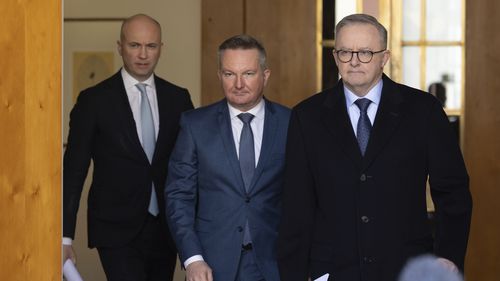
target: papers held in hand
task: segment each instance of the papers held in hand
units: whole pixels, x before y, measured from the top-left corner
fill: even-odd
[[[63,267],[63,277],[64,275],[66,281],[83,281],[82,277],[81,276],[75,266],[73,262],[69,259],[67,259],[64,264]]]

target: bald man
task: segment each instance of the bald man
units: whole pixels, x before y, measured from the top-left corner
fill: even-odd
[[[76,263],[76,255],[70,243],[75,236],[76,218],[83,186],[91,159],[93,163],[93,176],[88,199],[88,246],[97,249],[108,280],[133,281],[160,281],[172,280],[176,261],[176,249],[165,222],[164,203],[162,188],[165,184],[169,157],[177,136],[179,119],[182,112],[193,108],[188,91],[170,83],[154,75],[154,70],[160,57],[162,45],[161,28],[157,21],[147,15],[137,14],[123,21],[117,48],[124,65],[116,74],[96,85],[81,92],[70,116],[70,129],[64,158],[63,177],[64,198],[63,205],[63,260],[70,259]]]

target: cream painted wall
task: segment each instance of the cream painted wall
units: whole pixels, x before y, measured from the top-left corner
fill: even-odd
[[[123,18],[138,13],[145,13],[157,19],[162,26],[162,36],[165,46],[163,53],[157,68],[157,74],[173,82],[189,89],[195,105],[199,104],[201,76],[201,0],[169,0],[157,1],[145,0],[140,2],[131,0],[110,0],[106,1],[92,0],[81,1],[75,0],[65,0],[64,5],[64,18]],[[116,43],[119,33],[117,32],[115,37],[106,39],[112,44]],[[88,41],[95,41],[92,34],[81,34],[88,36]]]
[[[64,19],[85,18],[124,18],[137,13],[145,13],[158,20],[162,27],[162,38],[165,45],[162,51],[162,55],[156,69],[156,74],[176,84],[188,89],[196,107],[200,105],[201,81],[201,0],[172,0],[154,1],[110,0],[106,1],[90,0],[83,1],[75,0],[65,0],[64,5]],[[66,140],[68,131],[69,113],[73,105],[73,52],[96,51],[114,52],[114,65],[113,74],[121,65],[121,58],[116,52],[116,41],[119,36],[120,21],[100,21],[94,22],[76,21],[65,21],[64,26],[63,51],[63,123],[64,141]],[[86,220],[86,203],[89,180],[85,185],[80,206],[76,236],[74,246],[77,252],[78,266],[84,280],[104,281],[105,277],[99,262],[97,251],[87,249]],[[183,272],[178,269],[174,281],[184,280]]]

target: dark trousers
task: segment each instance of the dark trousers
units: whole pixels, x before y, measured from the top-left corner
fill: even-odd
[[[265,280],[255,260],[255,253],[251,250],[243,250],[241,254],[237,275],[235,281],[265,281]]]
[[[168,244],[159,219],[149,216],[143,228],[137,237],[130,244],[119,247],[99,247],[97,248],[104,271],[108,281],[172,281],[177,258],[175,250],[171,249]]]

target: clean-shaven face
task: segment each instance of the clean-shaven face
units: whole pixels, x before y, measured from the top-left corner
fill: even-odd
[[[151,20],[145,17],[140,17],[133,19],[125,25],[122,33],[121,40],[117,42],[118,46],[118,51],[122,58],[125,70],[132,76],[139,81],[143,81],[150,77],[153,72],[160,57],[162,44],[161,39],[161,32],[159,26]]]
[[[346,63],[340,61],[336,52],[334,55],[335,61],[345,86],[358,96],[365,96],[371,88],[376,85],[381,78],[383,73],[383,69],[390,57],[389,51],[385,51],[379,53],[373,54],[372,60],[368,63],[364,63],[360,62],[356,54],[353,54],[352,60]],[[347,51],[361,51],[365,50],[375,52],[382,50],[385,48],[382,44],[380,35],[375,26],[369,24],[359,23],[344,26],[336,35],[335,50],[338,51],[342,50]]]
[[[257,49],[228,49],[222,52],[220,69],[218,74],[226,98],[230,105],[244,112],[249,110],[259,103],[263,96],[264,89],[270,74],[270,69],[261,69],[259,62],[259,53]]]

